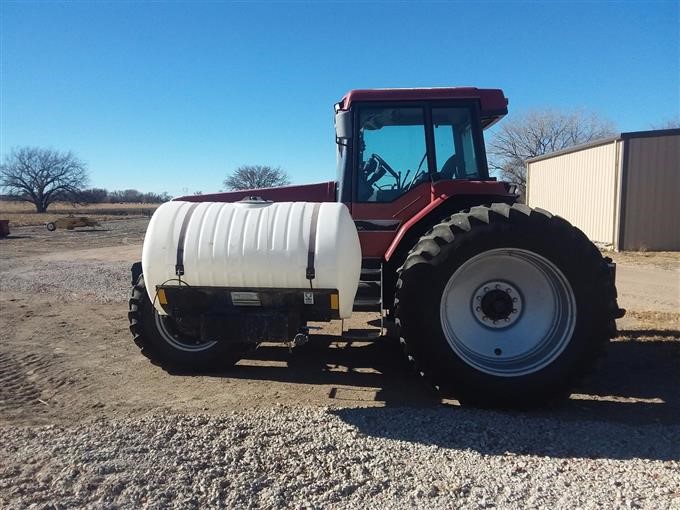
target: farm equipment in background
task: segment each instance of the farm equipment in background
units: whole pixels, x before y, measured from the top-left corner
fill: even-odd
[[[500,89],[454,88],[353,90],[334,106],[338,180],[325,183],[181,197],[160,207],[151,220],[144,243],[142,261],[133,265],[129,318],[132,335],[144,354],[162,365],[202,370],[234,362],[263,340],[303,344],[309,337],[307,322],[347,318],[352,311],[380,312],[386,331],[395,332],[418,372],[429,379],[445,396],[480,405],[529,407],[566,394],[593,365],[616,332],[615,319],[625,313],[616,305],[615,268],[579,230],[557,216],[519,204],[513,186],[489,176],[482,132],[507,114],[507,100]]]
[[[64,218],[60,218],[45,224],[48,231],[54,231],[58,228],[64,228],[68,230],[72,230],[79,227],[90,227],[94,229],[96,227],[101,227],[100,223],[85,216],[74,216],[70,215]]]

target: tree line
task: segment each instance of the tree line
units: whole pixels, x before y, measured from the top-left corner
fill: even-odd
[[[89,188],[70,192],[60,193],[55,195],[55,202],[67,202],[75,205],[98,204],[131,203],[140,203],[151,204],[162,203],[171,200],[172,196],[165,192],[161,193],[145,192],[141,192],[135,189],[117,190],[111,191],[101,188]],[[17,194],[0,194],[0,200],[7,201],[31,201],[29,195],[22,196]]]
[[[135,189],[131,189],[111,191],[100,188],[91,188],[87,189],[79,190],[73,194],[70,201],[77,203],[84,204],[115,203],[163,203],[173,198],[167,193],[141,192]]]

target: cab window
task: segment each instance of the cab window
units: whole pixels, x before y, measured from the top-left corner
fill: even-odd
[[[425,132],[424,114],[422,107],[389,107],[387,108],[362,108],[359,114],[359,161],[356,185],[358,202],[391,202],[416,185],[429,179]]]
[[[481,177],[477,160],[474,140],[471,113],[469,108],[432,108],[432,116],[435,146],[436,166],[436,173],[435,178],[442,179],[476,179]]]

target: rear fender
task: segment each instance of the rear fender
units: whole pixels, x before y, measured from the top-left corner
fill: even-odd
[[[401,226],[398,231],[384,256],[385,262],[390,262],[402,252],[408,252],[416,240],[432,227],[450,215],[475,206],[501,202],[511,204],[515,202],[516,197],[512,195],[465,195],[447,196],[443,195],[435,198],[425,207]],[[408,245],[404,250],[404,244]]]
[[[398,268],[402,263],[408,253],[422,235],[429,229],[450,215],[476,206],[494,203],[505,203],[512,204],[517,200],[514,195],[460,195],[449,197],[437,197],[426,207],[416,215],[402,225],[387,251],[384,258],[385,264],[383,272],[382,295],[383,308],[392,310]]]

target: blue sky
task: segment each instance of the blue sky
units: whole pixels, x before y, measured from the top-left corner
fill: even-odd
[[[137,2],[3,2],[0,14],[0,153],[5,154],[14,146],[35,145],[73,151],[89,164],[91,185],[111,189],[131,188],[172,193],[219,190],[226,174],[243,163],[281,165],[297,183],[334,179],[335,161],[331,106],[350,88],[466,85],[503,88],[510,100],[510,114],[547,106],[566,109],[585,108],[609,117],[622,131],[641,130],[680,115],[679,2],[375,2],[369,3],[247,2],[229,3]]]

